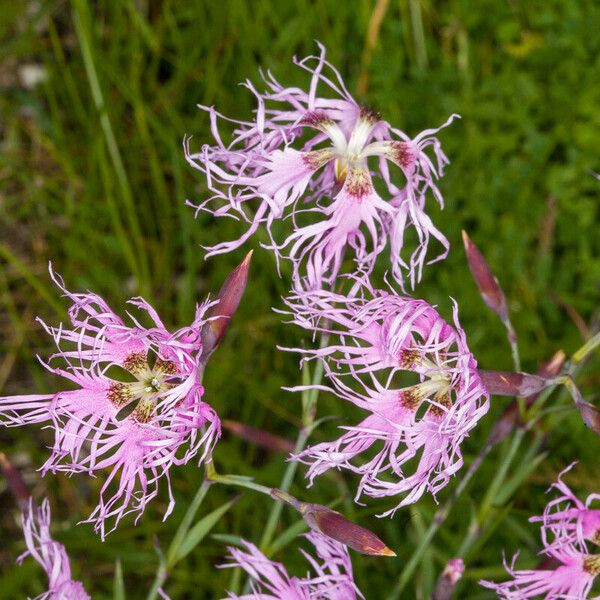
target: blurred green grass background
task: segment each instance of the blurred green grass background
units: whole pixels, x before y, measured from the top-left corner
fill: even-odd
[[[66,306],[48,280],[47,264],[50,260],[72,290],[94,289],[121,312],[126,298],[141,292],[174,327],[190,322],[195,302],[216,291],[228,272],[258,240],[235,253],[204,261],[201,246],[240,235],[240,226],[202,216],[195,220],[183,200],[204,198],[203,180],[183,161],[182,138],[189,133],[197,144],[210,140],[207,117],[195,104],[215,104],[222,113],[238,118],[249,118],[254,98],[236,84],[248,77],[259,84],[258,68],[270,69],[282,83],[303,85],[307,80],[290,58],[315,52],[314,39],[322,42],[354,94],[410,135],[443,122],[454,111],[463,117],[439,136],[452,163],[440,185],[447,203],[444,211],[430,203],[432,219],[453,243],[449,260],[428,269],[416,293],[450,314],[449,294],[460,303],[461,320],[481,366],[508,370],[512,362],[501,324],[485,309],[468,272],[459,238],[463,227],[481,248],[508,295],[513,321],[519,335],[524,368],[532,371],[557,349],[574,352],[597,316],[600,281],[600,185],[591,172],[600,172],[600,5],[593,1],[354,0],[280,0],[69,2],[3,2],[0,9],[0,393],[53,392],[60,384],[41,369],[34,355],[48,356],[52,345],[34,319],[37,314],[54,323],[64,317]],[[82,477],[41,479],[36,472],[52,439],[47,431],[0,429],[0,449],[20,468],[37,497],[52,496],[57,538],[68,546],[75,572],[95,598],[110,598],[115,556],[121,556],[130,599],[143,597],[155,570],[154,537],[165,547],[202,477],[193,464],[173,474],[178,506],[165,524],[160,520],[166,497],[150,506],[136,528],[125,523],[102,544],[87,525],[74,526],[93,507],[100,483]],[[299,425],[300,398],[279,388],[301,381],[295,358],[276,351],[275,344],[302,343],[302,333],[282,324],[271,308],[287,290],[287,281],[276,277],[272,255],[261,249],[255,253],[248,292],[224,344],[212,359],[205,378],[207,399],[221,415],[294,439]],[[574,458],[581,463],[569,480],[580,495],[600,490],[597,437],[583,428],[574,411],[564,411],[525,440],[509,473],[516,485],[499,503],[479,545],[467,557],[467,570],[457,598],[490,598],[475,582],[481,576],[501,576],[501,555],[523,547],[523,561],[533,566],[540,541],[526,517],[542,510],[546,485]],[[352,555],[357,583],[368,598],[380,598],[391,589],[437,507],[430,498],[390,520],[374,519],[382,504],[363,509],[352,504],[352,477],[325,478],[308,491],[299,472],[292,491],[307,500],[326,503],[340,497],[343,513],[378,532],[399,555],[387,561]],[[427,598],[441,569],[462,542],[471,516],[511,441],[494,450],[435,539],[403,598]],[[42,571],[30,558],[19,568],[13,561],[24,548],[14,502],[0,480],[0,599],[35,595],[46,589]],[[221,598],[232,574],[213,568],[224,559],[225,544],[212,538],[204,541],[173,573],[167,588],[172,598]],[[226,433],[214,457],[220,471],[253,475],[267,485],[278,485],[285,468],[284,456],[256,448]],[[239,535],[258,543],[270,502],[248,491],[213,531]],[[473,458],[506,400],[497,399],[485,420],[464,446],[467,460]],[[600,380],[597,360],[585,369],[580,382],[588,400],[595,401]],[[306,569],[294,543],[274,556],[300,575]],[[344,414],[350,423],[357,415],[329,397],[320,400],[319,415]],[[232,497],[236,490],[214,487],[201,509],[204,514]],[[315,433],[316,441],[333,435],[338,421]],[[295,522],[298,517],[285,509],[279,531]],[[526,468],[537,455],[544,458],[531,474]]]

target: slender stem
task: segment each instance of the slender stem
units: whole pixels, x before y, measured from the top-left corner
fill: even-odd
[[[260,543],[260,548],[265,553],[273,538],[274,533],[283,509],[284,504],[281,502],[275,502],[272,507]],[[298,467],[298,462],[293,460],[287,463],[288,465],[278,488],[285,492],[289,491]],[[294,454],[301,452],[304,448],[310,432],[305,426],[299,432],[294,449]]]
[[[315,416],[319,390],[314,388],[303,391],[302,398],[303,413],[302,418],[303,425],[298,434],[295,444],[293,454],[295,455],[301,452],[304,448],[311,432]],[[260,543],[261,550],[267,554],[283,509],[283,502],[276,502],[272,507]],[[298,467],[298,461],[290,460],[288,464],[279,486],[280,491],[288,492],[292,483]],[[322,363],[319,359],[315,366],[311,382],[312,387],[320,384],[323,378],[324,368]],[[322,336],[320,347],[326,347],[330,335],[326,334]]]
[[[216,483],[235,486],[244,488],[259,492],[269,496],[271,496],[272,488],[256,483],[250,478],[244,476],[234,475],[225,475],[215,474],[210,476],[210,481]]]
[[[517,371],[521,371],[521,362],[519,350],[518,345],[518,340],[516,332],[510,320],[507,316],[503,321],[505,327],[507,332],[507,337],[510,345],[514,369]]]
[[[590,338],[583,346],[574,353],[570,361],[572,366],[574,366],[580,363],[600,345],[600,332],[598,332]]]

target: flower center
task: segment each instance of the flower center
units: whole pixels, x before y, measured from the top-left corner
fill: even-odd
[[[424,380],[401,391],[401,402],[403,406],[416,412],[425,399],[429,399],[428,414],[440,417],[444,415],[452,405],[452,377],[444,365],[431,358],[415,347],[401,348],[397,356],[397,365],[401,370],[414,372],[424,376]]]
[[[359,117],[348,139],[338,124],[325,114],[318,112],[308,113],[303,120],[303,124],[316,128],[326,134],[332,142],[333,149],[335,177],[338,183],[343,183],[349,172],[356,174],[367,170],[366,155],[364,151],[368,143],[373,128],[381,118],[375,111],[365,107],[360,107]]]
[[[428,370],[425,374],[426,379],[419,383],[404,389],[401,393],[401,402],[403,406],[411,410],[416,411],[425,399],[430,399],[430,405],[428,410],[429,414],[441,417],[446,413],[447,409],[451,407],[452,403],[451,388],[451,377],[442,369],[438,367],[434,369]]]
[[[143,423],[149,420],[157,403],[158,396],[176,385],[168,381],[171,376],[178,372],[175,363],[157,358],[151,367],[148,361],[148,355],[144,353],[134,353],[127,357],[122,365],[136,380],[131,382],[112,381],[107,394],[109,399],[117,408],[121,409],[136,403],[129,415],[134,419]]]

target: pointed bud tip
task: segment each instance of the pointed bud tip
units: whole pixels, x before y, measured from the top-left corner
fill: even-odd
[[[378,551],[377,551],[373,553],[381,556],[396,557],[397,555],[395,552],[386,546],[384,548]]]
[[[475,243],[474,244],[464,229],[462,232],[462,236],[468,265],[480,293],[486,305],[500,317],[502,321],[508,320],[508,311],[504,294],[495,276],[493,275],[485,258]]]

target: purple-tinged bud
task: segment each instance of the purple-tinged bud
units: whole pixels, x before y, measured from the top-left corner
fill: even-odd
[[[555,383],[554,379],[526,373],[522,372],[479,370],[479,374],[486,388],[491,395],[509,396],[517,396],[526,397],[540,392],[547,387]]]
[[[270,450],[280,452],[287,454],[292,453],[294,449],[294,443],[290,440],[264,430],[257,428],[232,420],[222,420],[223,427],[238,437],[257,446]]]
[[[600,409],[584,400],[583,396],[570,376],[563,376],[560,380],[568,390],[586,426],[599,436],[600,434]]]
[[[585,401],[579,400],[576,404],[578,410],[586,426],[599,436],[600,434],[600,409]]]
[[[552,379],[558,376],[566,360],[566,355],[562,350],[558,350],[554,355],[539,368],[536,374],[541,377]],[[530,406],[537,399],[539,392],[526,396],[527,406]]]
[[[205,324],[202,330],[202,337],[203,347],[202,362],[205,364],[212,353],[220,343],[229,325],[231,318],[236,311],[246,288],[251,258],[254,251],[250,251],[239,265],[228,275],[217,296],[218,303],[208,311],[207,316],[210,320]]]
[[[467,233],[463,230],[462,235],[467,259],[470,270],[482,297],[488,307],[499,315],[500,319],[504,322],[508,320],[508,312],[505,295],[500,286],[496,277],[492,274],[486,261],[483,255],[478,248],[469,237]]]
[[[305,503],[298,500],[289,494],[277,489],[273,489],[270,494],[275,498],[283,501],[294,507],[303,517],[305,521],[310,528],[363,554],[379,556],[397,556],[386,544],[371,531],[358,525],[347,519],[340,513],[320,504]]]
[[[489,436],[489,443],[493,445],[497,444],[513,431],[520,423],[519,404],[515,398],[506,408],[494,425]],[[554,378],[559,374],[566,359],[565,353],[561,350],[559,350],[537,370],[537,376],[548,378]],[[528,395],[525,399],[525,405],[528,409],[539,396],[539,392]]]
[[[461,578],[464,572],[464,564],[463,560],[459,558],[455,558],[448,561],[443,571],[439,577],[433,595],[431,596],[431,600],[451,600],[456,585]]]
[[[14,466],[5,454],[0,451],[0,469],[17,504],[22,511],[27,506],[28,506],[30,495],[29,491],[19,471]]]

